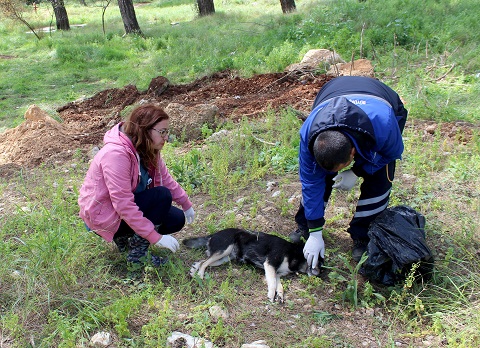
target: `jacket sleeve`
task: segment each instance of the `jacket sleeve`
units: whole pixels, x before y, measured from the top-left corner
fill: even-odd
[[[157,242],[162,236],[155,230],[152,222],[143,216],[143,214],[135,203],[132,185],[132,171],[131,166],[136,165],[128,154],[124,152],[110,152],[104,159],[102,163],[102,169],[105,183],[108,190],[113,207],[120,217],[123,220],[140,236],[153,244]]]
[[[305,140],[301,139],[299,154],[299,172],[302,190],[303,205],[305,209],[305,216],[307,220],[308,228],[315,228],[323,226],[325,222],[324,215],[324,195],[326,183],[325,181],[326,173],[323,169],[318,166],[314,158],[311,154]]]
[[[160,156],[158,166],[160,174],[161,180],[161,185],[169,189],[172,195],[172,200],[182,207],[182,210],[185,211],[192,207],[192,203],[184,189],[181,186],[171,175],[168,170],[165,163]]]

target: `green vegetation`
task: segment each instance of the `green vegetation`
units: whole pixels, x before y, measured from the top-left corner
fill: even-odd
[[[42,33],[39,41],[22,25],[3,19],[0,23],[0,55],[12,58],[0,60],[0,129],[19,124],[28,105],[36,103],[53,115],[55,108],[75,99],[109,88],[133,84],[144,90],[152,78],[163,74],[175,83],[184,83],[218,70],[235,69],[246,75],[281,70],[287,65],[298,61],[311,48],[333,48],[344,57],[363,56],[372,60],[379,78],[398,90],[407,103],[411,118],[404,133],[406,149],[403,160],[398,165],[391,204],[408,204],[427,216],[427,241],[436,254],[435,272],[431,281],[419,284],[411,277],[394,288],[383,288],[363,281],[345,248],[340,246],[353,202],[349,195],[334,194],[325,235],[330,276],[321,278],[295,277],[284,280],[286,302],[284,306],[267,303],[262,274],[249,267],[226,265],[209,272],[203,281],[187,276],[191,263],[204,257],[201,252],[183,250],[174,256],[163,250],[151,250],[170,261],[162,268],[128,269],[124,256],[86,230],[78,217],[77,193],[88,166],[81,158],[57,168],[43,167],[23,171],[0,182],[0,346],[71,347],[87,345],[91,336],[100,330],[112,333],[117,347],[162,347],[173,330],[212,340],[217,346],[240,347],[242,343],[265,339],[270,347],[359,347],[365,342],[376,342],[380,346],[423,346],[480,347],[480,277],[479,273],[480,169],[480,130],[472,126],[469,134],[436,131],[434,136],[423,131],[421,120],[436,120],[439,124],[459,120],[479,124],[477,101],[480,87],[479,29],[477,1],[425,0],[421,5],[414,0],[358,1],[329,1],[297,3],[297,13],[282,15],[279,3],[232,1],[216,2],[217,15],[196,20],[191,1],[155,1],[136,8],[138,21],[146,38],[122,36],[123,28],[117,8],[111,5],[106,12],[106,36],[102,35],[100,2],[83,6],[66,4],[71,24],[88,24],[65,32]],[[173,175],[183,184],[196,204],[198,219],[185,233],[201,235],[230,225],[265,230],[264,222],[256,217],[269,213],[284,230],[272,231],[285,236],[293,227],[295,209],[286,193],[273,198],[265,189],[265,182],[275,179],[282,190],[297,181],[298,130],[301,123],[292,111],[270,112],[262,120],[227,123],[221,128],[232,133],[218,141],[190,144],[186,152],[181,141],[167,145],[163,155]],[[34,27],[48,26],[52,13],[48,3],[41,3],[38,14],[27,12],[27,18]],[[228,319],[214,320],[208,311],[215,304],[231,313]],[[359,321],[366,336],[357,337],[354,329]],[[202,128],[205,138],[218,130]]]
[[[476,100],[480,89],[480,61],[479,57],[480,25],[476,17],[477,3],[473,0],[464,1],[430,0],[419,6],[417,1],[391,0],[387,2],[329,1],[297,3],[298,13],[282,15],[279,3],[261,0],[252,5],[245,1],[221,2],[215,4],[217,14],[204,18],[196,18],[192,2],[178,1],[154,1],[135,8],[138,20],[145,37],[123,37],[123,26],[118,8],[111,3],[105,14],[106,35],[103,35],[101,11],[102,2],[88,2],[88,7],[71,4],[66,4],[72,29],[68,32],[38,32],[42,39],[38,41],[22,23],[3,20],[0,24],[0,54],[12,59],[0,59],[1,78],[0,83],[0,129],[17,125],[30,104],[36,103],[54,113],[55,108],[83,96],[89,96],[103,89],[133,84],[145,90],[152,78],[161,75],[176,83],[184,83],[219,70],[234,69],[246,76],[258,73],[280,71],[288,65],[299,61],[308,50],[314,48],[333,48],[347,60],[364,57],[372,60],[378,77],[398,90],[407,102],[414,117],[439,121],[463,120],[473,122],[479,119]],[[24,17],[35,28],[49,27],[52,22],[52,10],[49,2],[42,2],[36,14],[30,6],[25,8]]]

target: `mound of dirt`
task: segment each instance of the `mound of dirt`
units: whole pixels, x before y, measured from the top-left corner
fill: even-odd
[[[135,86],[129,85],[119,89],[104,90],[89,98],[69,103],[57,109],[62,122],[56,122],[46,114],[34,120],[28,119],[18,127],[5,131],[0,140],[0,166],[15,165],[26,167],[33,167],[43,163],[52,164],[70,159],[76,151],[80,151],[85,154],[94,146],[101,145],[104,133],[122,118],[122,111],[132,105],[144,102],[156,102],[165,108],[169,105],[178,105],[187,110],[199,109],[208,104],[218,109],[216,118],[219,122],[229,119],[236,120],[242,117],[256,117],[271,109],[275,110],[290,107],[298,111],[300,117],[307,114],[319,89],[333,77],[325,75],[315,75],[309,72],[299,71],[256,75],[250,78],[241,78],[231,71],[223,71],[197,80],[189,84],[179,85],[171,85],[167,79],[161,76],[154,78],[146,91],[140,92]],[[195,112],[191,112],[191,123],[195,124]]]
[[[163,75],[152,79],[148,89],[142,92],[132,85],[117,89],[108,89],[100,92],[89,98],[69,103],[57,109],[61,122],[57,122],[43,111],[33,106],[25,114],[26,121],[16,128],[7,130],[0,138],[0,176],[5,176],[8,168],[19,167],[33,168],[41,164],[53,165],[67,161],[75,154],[81,153],[86,159],[94,146],[101,146],[104,133],[123,118],[134,105],[149,102],[157,103],[167,110],[171,118],[171,127],[174,134],[182,135],[185,140],[194,140],[200,136],[203,123],[220,123],[226,120],[237,120],[243,117],[259,117],[270,109],[277,110],[289,107],[297,111],[298,117],[303,119],[308,115],[316,95],[321,87],[335,76],[331,74],[315,74],[312,70],[300,69],[278,73],[262,74],[247,78],[242,78],[229,70],[201,78],[189,84],[173,85]],[[471,125],[462,123],[444,124],[437,128],[435,123],[417,121],[414,126],[424,128],[424,136],[427,138],[438,132],[454,141],[469,142],[472,136]],[[352,72],[349,63],[337,66],[337,70]],[[356,61],[355,69],[361,67],[369,71],[371,65]]]

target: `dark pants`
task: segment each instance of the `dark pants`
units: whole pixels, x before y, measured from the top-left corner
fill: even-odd
[[[373,174],[363,176],[363,182],[360,187],[360,196],[356,207],[356,211],[347,231],[350,233],[352,239],[368,239],[368,229],[371,222],[383,211],[387,208],[395,170],[395,160]],[[307,222],[304,212],[304,208],[301,203],[295,217],[299,229],[308,231]],[[324,195],[324,202],[328,202],[330,196],[332,191],[333,179],[334,175],[328,175],[326,179],[326,189]]]
[[[182,210],[172,206],[172,197],[170,191],[166,188],[161,186],[149,189],[135,194],[135,202],[139,208],[143,213],[144,217],[150,220],[155,225],[159,227],[157,229],[160,234],[170,234],[181,230],[185,223],[185,217]],[[140,262],[142,258],[146,257],[150,242],[136,234],[132,228],[124,221],[122,220],[119,227],[113,239],[120,251],[128,251],[127,261],[132,262]]]

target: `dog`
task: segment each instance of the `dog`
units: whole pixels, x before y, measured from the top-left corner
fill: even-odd
[[[315,270],[308,267],[307,262],[303,254],[303,244],[294,244],[280,237],[260,232],[256,232],[235,228],[228,228],[207,236],[186,239],[181,242],[189,248],[207,248],[206,254],[208,258],[194,263],[190,271],[192,278],[197,274],[203,280],[207,266],[218,266],[227,262],[231,261],[253,265],[264,270],[268,288],[268,299],[273,303],[276,299],[280,303],[284,303],[284,291],[279,277],[292,273],[303,273],[316,276],[320,274],[320,268],[324,261],[320,258],[319,265]]]

